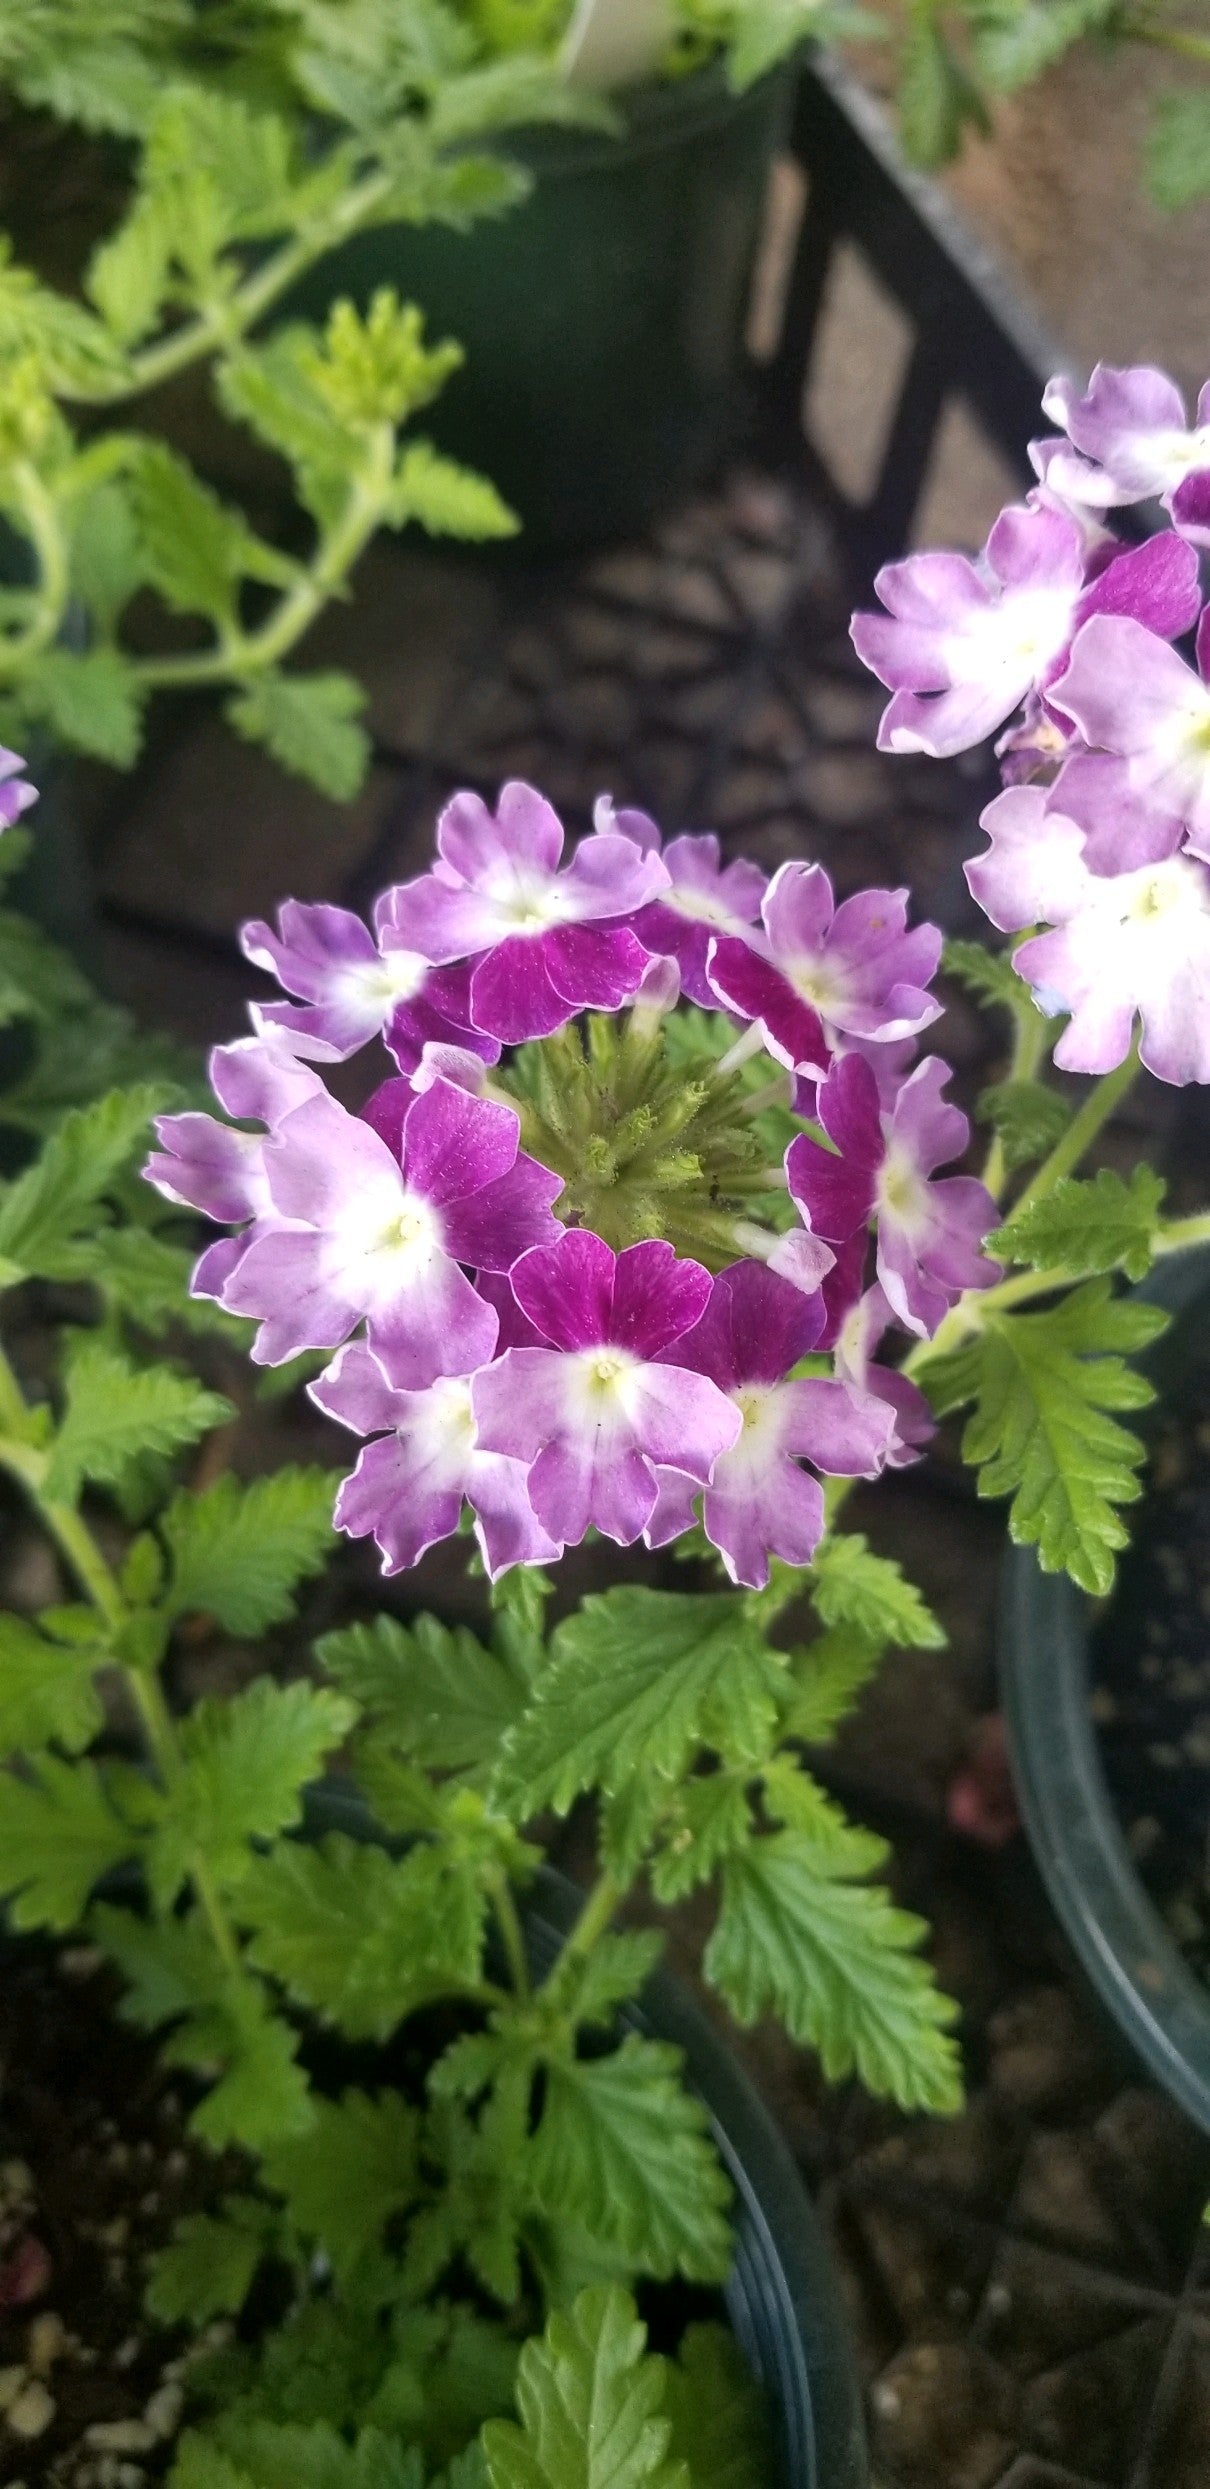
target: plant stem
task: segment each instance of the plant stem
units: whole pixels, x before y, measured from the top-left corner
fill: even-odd
[[[1149,24],[1128,17],[1121,23],[1120,32],[1125,38],[1163,49],[1210,67],[1210,39],[1188,30]]]
[[[622,1897],[623,1889],[608,1871],[604,1871],[589,1893],[559,1957],[557,1967],[564,1968],[569,1960],[581,1960],[587,1957],[608,1928]]]
[[[1014,1217],[1050,1193],[1061,1180],[1074,1170],[1095,1138],[1109,1120],[1140,1071],[1137,1035],[1121,1065],[1101,1077],[1044,1163],[1013,1208]]]
[[[506,1958],[515,1996],[525,2000],[531,1993],[529,1966],[523,1932],[511,1889],[502,1869],[490,1879],[489,1890]]]
[[[1010,1083],[1026,1081],[1034,1077],[1045,1046],[1048,1023],[1044,1014],[1033,1005],[1027,1010],[1022,1006],[1014,1010],[1014,1045],[1007,1078]],[[982,1179],[986,1187],[998,1202],[1002,1194],[1007,1175],[1002,1137],[996,1132],[989,1148]]]
[[[19,517],[23,521],[36,556],[39,574],[34,609],[25,630],[8,637],[0,636],[0,680],[20,676],[30,661],[55,642],[61,628],[68,603],[70,583],[67,549],[54,499],[33,464],[25,458],[15,462],[10,471],[19,506]]]
[[[1155,1238],[1154,1251],[1157,1257],[1190,1249],[1210,1242],[1210,1212],[1202,1212],[1162,1224]]]

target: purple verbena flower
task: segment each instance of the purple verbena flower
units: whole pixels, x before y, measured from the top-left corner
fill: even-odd
[[[363,1341],[353,1341],[341,1349],[326,1373],[308,1386],[311,1397],[330,1415],[368,1441],[338,1493],[334,1515],[337,1527],[353,1537],[373,1536],[383,1556],[383,1573],[394,1574],[415,1564],[427,1548],[458,1529],[464,1499],[475,1514],[475,1531],[491,1579],[514,1564],[551,1562],[563,1551],[538,1523],[527,1494],[525,1464],[479,1448],[472,1414],[470,1377],[441,1376],[421,1391],[394,1387],[380,1361]]]
[[[225,1225],[254,1220],[267,1227],[277,1222],[265,1168],[265,1150],[271,1136],[266,1132],[246,1132],[202,1112],[190,1111],[155,1118],[153,1128],[162,1147],[146,1161],[143,1174],[167,1199]],[[309,1098],[325,1095],[320,1077],[281,1044],[256,1036],[213,1049],[208,1065],[212,1088],[228,1115],[274,1127]],[[191,1293],[202,1298],[218,1296],[245,1250],[248,1236],[220,1238],[202,1254],[192,1274]]]
[[[627,808],[616,811],[608,797],[599,799],[593,815],[597,833],[626,835],[645,854],[661,853],[669,878],[669,886],[633,919],[634,930],[649,951],[677,959],[683,992],[691,1002],[710,1010],[718,1009],[718,998],[707,977],[707,957],[713,937],[724,935],[745,943],[759,917],[767,878],[756,865],[742,858],[724,865],[716,836],[681,834],[662,847],[659,829],[646,814]]]
[[[1190,428],[1184,397],[1170,377],[1152,366],[1116,367],[1098,363],[1084,394],[1064,375],[1050,380],[1042,400],[1044,412],[1064,429],[1067,439],[1049,438],[1031,445],[1031,457],[1042,480],[1069,501],[1104,510],[1159,497],[1180,532],[1196,543],[1210,544],[1210,382],[1200,391],[1195,424]]]
[[[998,517],[978,563],[956,553],[925,551],[883,568],[874,584],[887,612],[855,614],[850,631],[859,656],[894,694],[879,724],[879,749],[949,756],[978,743],[1000,726],[1031,692],[1046,690],[1059,673],[1075,633],[1091,614],[1128,614],[1162,638],[1176,637],[1194,622],[1198,603],[1197,557],[1179,538],[1163,534],[1090,569],[1081,528],[1058,508],[1013,504]]]
[[[1090,755],[1050,790],[1011,788],[988,807],[982,819],[992,841],[988,853],[966,867],[971,889],[993,922],[1009,933],[1039,923],[1049,928],[1015,950],[1014,964],[1045,1012],[1070,1014],[1053,1056],[1060,1069],[1103,1074],[1126,1058],[1139,1015],[1141,1060],[1157,1077],[1177,1085],[1210,1080],[1210,870],[1181,846],[1182,824],[1140,805],[1111,762]],[[1069,815],[1069,807],[1096,820],[1092,833]]]
[[[665,865],[623,835],[597,835],[584,840],[561,870],[564,830],[551,806],[533,788],[514,780],[502,789],[495,816],[476,793],[460,793],[446,806],[437,829],[438,862],[431,872],[385,893],[377,911],[380,928],[436,964],[472,960],[468,1001],[474,1026],[508,1045],[552,1033],[582,1008],[615,1011],[636,992],[648,956],[627,920],[669,885]]]
[[[16,774],[27,766],[22,757],[0,745],[0,831],[13,826],[22,813],[38,800],[38,790],[30,783]]]
[[[656,1467],[675,1466],[703,1484],[740,1429],[739,1413],[708,1377],[658,1360],[692,1326],[709,1301],[711,1277],[698,1263],[678,1259],[667,1242],[643,1241],[617,1254],[588,1231],[568,1231],[555,1243],[523,1255],[509,1276],[519,1308],[550,1345],[511,1348],[472,1378],[472,1403],[481,1447],[527,1463],[531,1504],[542,1526],[562,1543],[577,1544],[591,1525],[623,1545],[638,1539],[656,1502]]]
[[[760,952],[727,936],[714,941],[709,954],[709,976],[718,998],[731,1010],[761,1024],[767,1049],[791,1070],[819,1077],[827,1069],[833,1046],[840,1043],[897,1044],[912,1037],[938,1017],[943,1006],[926,989],[938,966],[942,943],[940,929],[928,924],[907,928],[907,890],[863,890],[836,905],[831,880],[822,867],[790,861],[779,868],[767,890],[761,910],[765,944]]]
[[[837,1377],[884,1401],[892,1412],[894,1429],[886,1457],[887,1467],[904,1467],[917,1461],[937,1429],[927,1398],[906,1374],[876,1361],[876,1352],[893,1320],[889,1303],[880,1284],[876,1282],[851,1307],[837,1333],[834,1350],[834,1366]]]
[[[824,1500],[819,1481],[799,1464],[804,1458],[825,1474],[874,1476],[882,1468],[895,1434],[890,1406],[849,1382],[817,1377],[790,1379],[792,1368],[819,1342],[826,1316],[820,1297],[809,1297],[757,1261],[743,1261],[716,1277],[707,1308],[694,1328],[665,1353],[666,1359],[710,1377],[739,1413],[740,1431],[732,1446],[720,1453],[704,1491],[696,1478],[663,1466],[658,1473],[659,1497],[644,1534],[651,1546],[663,1545],[692,1526],[699,1492],[705,1533],[721,1554],[731,1580],[758,1589],[768,1581],[771,1554],[795,1565],[809,1565],[824,1529]]]
[[[494,1351],[499,1321],[460,1266],[504,1270],[518,1253],[559,1233],[549,1207],[561,1188],[560,1179],[517,1150],[519,1120],[513,1111],[440,1079],[422,1093],[401,1098],[404,1082],[384,1085],[395,1094],[373,1124],[349,1114],[327,1094],[302,1104],[279,1128],[263,1155],[275,1225],[255,1228],[221,1298],[229,1310],[261,1318],[261,1328],[251,1353],[256,1362],[278,1363],[304,1349],[337,1347],[366,1317],[369,1341],[394,1384],[420,1390],[440,1375],[464,1376]],[[398,1136],[396,1147],[382,1136],[384,1126]]]
[[[258,1030],[276,1028],[288,1034],[296,1052],[321,1060],[343,1060],[380,1035],[404,1072],[414,1070],[426,1041],[455,1042],[492,1062],[499,1058],[499,1043],[472,1028],[469,1004],[470,972],[465,963],[441,969],[404,944],[381,899],[375,911],[376,939],[358,915],[337,906],[288,901],[280,907],[278,932],[259,919],[243,926],[240,939],[246,956],[301,1001],[251,1005],[253,1021]]]
[[[989,1286],[998,1275],[997,1266],[982,1255],[978,1246],[997,1221],[996,1205],[981,1181],[961,1176],[933,1180],[935,1170],[961,1154],[970,1133],[966,1117],[941,1097],[950,1068],[936,1056],[926,1057],[903,1084],[890,1112],[881,1111],[873,1073],[860,1055],[843,1056],[820,1086],[817,1113],[834,1151],[804,1134],[791,1141],[785,1158],[789,1188],[808,1227],[829,1242],[844,1242],[876,1219],[877,1274],[896,1320],[920,1336],[931,1337],[949,1307],[965,1289]]]
[[[1196,852],[1210,852],[1210,608],[1201,617],[1196,637],[1197,671],[1138,622],[1124,617],[1097,616],[1085,624],[1074,642],[1068,666],[1050,693],[1055,705],[1073,719],[1088,744],[1124,760],[1130,788],[1145,805],[1181,817]]]

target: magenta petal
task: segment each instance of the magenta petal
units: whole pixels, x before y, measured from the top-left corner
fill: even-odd
[[[542,1336],[517,1305],[508,1274],[480,1269],[476,1279],[477,1290],[497,1312],[499,1326],[497,1354],[502,1355],[508,1348],[545,1346]]]
[[[477,962],[472,975],[471,999],[475,1025],[509,1045],[554,1033],[572,1017],[574,1008],[553,983],[547,964],[548,933],[508,937]]]
[[[1076,610],[1076,626],[1094,613],[1129,615],[1166,640],[1178,637],[1193,625],[1200,607],[1198,558],[1193,546],[1175,533],[1161,532],[1112,559],[1082,596]]]
[[[452,1203],[443,1216],[443,1232],[448,1251],[458,1260],[472,1265],[477,1271],[507,1272],[521,1255],[532,1248],[553,1243],[563,1231],[550,1209],[563,1190],[563,1180],[523,1152],[508,1172],[469,1197]]]
[[[1197,469],[1182,480],[1169,497],[1168,505],[1176,528],[1192,545],[1204,547],[1210,544],[1210,466]]]
[[[861,1053],[851,1052],[838,1059],[820,1090],[818,1111],[825,1130],[837,1147],[857,1166],[872,1171],[881,1164],[884,1148],[877,1082],[872,1068]]]
[[[386,1145],[397,1164],[402,1166],[404,1124],[416,1095],[411,1081],[403,1076],[392,1076],[380,1084],[359,1110],[360,1116]]]
[[[726,1392],[749,1384],[777,1384],[801,1358],[817,1346],[824,1324],[824,1306],[821,1294],[808,1295],[761,1262],[743,1260],[716,1277],[708,1306],[698,1323],[664,1355],[670,1361],[709,1375]]]
[[[408,1187],[440,1207],[460,1201],[508,1173],[516,1161],[520,1124],[518,1114],[509,1107],[475,1096],[460,1086],[440,1078],[413,1099],[403,1129],[403,1170]]]
[[[796,994],[785,976],[744,941],[726,935],[713,943],[708,959],[708,978],[721,1002],[747,1020],[760,1024],[769,1051],[790,1069],[823,1077],[832,1058],[818,1013]]]
[[[692,1260],[678,1260],[673,1248],[664,1241],[650,1240],[625,1248],[616,1259],[608,1339],[639,1357],[650,1360],[666,1349],[696,1322],[709,1301],[712,1285],[708,1271]]]
[[[798,1135],[786,1152],[786,1170],[790,1192],[812,1232],[837,1245],[865,1228],[875,1205],[875,1171],[828,1151],[808,1135]]]
[[[628,927],[614,925],[568,924],[552,927],[542,938],[543,969],[556,992],[574,1007],[611,1011],[618,1009],[637,991],[648,961],[642,944]]]
[[[615,1258],[607,1244],[587,1230],[569,1230],[551,1245],[533,1249],[518,1260],[509,1274],[514,1295],[523,1314],[558,1348],[573,1350],[605,1343],[609,1338],[613,1303]]]

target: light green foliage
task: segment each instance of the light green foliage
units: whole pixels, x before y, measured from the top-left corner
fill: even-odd
[[[127,1356],[86,1335],[76,1343],[65,1366],[64,1408],[46,1476],[46,1491],[58,1501],[73,1502],[86,1479],[110,1486],[119,1484],[127,1472],[149,1454],[171,1455],[223,1422],[231,1413],[231,1404],[186,1373],[165,1365],[136,1367]]]
[[[552,2059],[547,2064],[544,2106],[528,2158],[529,2180],[538,2202],[551,2218],[566,2213],[594,2236],[621,2249],[637,2270],[665,2277],[679,2270],[698,2280],[720,2280],[730,2258],[729,2187],[708,2134],[704,2112],[683,2087],[678,2049],[631,2034],[608,2056],[588,2060]]]
[[[672,1781],[683,1772],[699,1742],[715,1745],[731,1759],[754,1758],[768,1741],[783,1683],[784,1657],[770,1650],[742,1595],[664,1593],[627,1585],[585,1600],[580,1610],[555,1631],[550,1664],[537,1681],[530,1706],[505,1739],[495,1788],[498,1801],[521,1819],[548,1804],[564,1813],[580,1791],[594,1785],[614,1793],[640,1772]]]
[[[197,1909],[185,1917],[149,1922],[134,1912],[96,1905],[88,1923],[128,1983],[120,2009],[124,2018],[150,2030],[172,2025],[160,2050],[164,2063],[186,2067],[204,2075],[211,2086],[192,2113],[192,2130],[217,2149],[235,2142],[255,2151],[308,2129],[314,2116],[306,2081],[295,2060],[299,2037],[272,2011],[267,1993],[219,1955],[206,1915]]]
[[[328,2423],[293,2424],[251,2420],[232,2424],[216,2438],[191,2430],[182,2438],[169,2479],[170,2489],[280,2489],[287,2481],[292,2489],[425,2489],[425,2467],[420,2452],[404,2448],[375,2428],[362,2429],[352,2445]]]
[[[938,1415],[974,1402],[963,1436],[963,1457],[979,1469],[978,1492],[987,1497],[1010,1496],[1009,1528],[1016,1542],[1036,1546],[1044,1570],[1067,1570],[1081,1587],[1103,1596],[1112,1585],[1115,1553],[1128,1537],[1117,1507],[1138,1499],[1143,1445],[1113,1414],[1141,1409],[1154,1397],[1150,1383],[1122,1358],[1157,1337],[1168,1317],[1151,1305],[1113,1299],[1109,1279],[1091,1279],[1044,1312],[991,1314],[971,1343],[926,1365],[923,1377]]]
[[[339,2278],[350,2276],[369,2250],[378,2246],[385,2223],[413,2200],[418,2181],[418,2124],[416,2113],[393,2091],[373,2095],[350,2089],[337,2100],[316,2100],[313,2126],[304,2138],[270,2147],[263,2161],[265,2185],[284,2197],[291,2224],[305,2241],[323,2248]]]
[[[204,1698],[194,1708],[179,1733],[182,1767],[165,1794],[165,1806],[147,1855],[147,1874],[158,1905],[165,1910],[175,1899],[197,1855],[204,1855],[210,1875],[223,1890],[239,1882],[254,1863],[251,1842],[267,1840],[300,1822],[302,1792],[353,1724],[354,1708],[330,1690],[299,1682],[284,1687],[262,1676],[233,1698]]]
[[[227,1474],[201,1493],[180,1492],[166,1508],[159,1525],[170,1561],[165,1605],[171,1617],[206,1613],[230,1633],[253,1638],[294,1614],[297,1585],[320,1572],[333,1539],[331,1516],[334,1488],[332,1474],[322,1469],[286,1467],[246,1485]]]
[[[247,2195],[226,2197],[219,2214],[197,2213],[187,2215],[178,2223],[169,2244],[152,2258],[145,2297],[148,2311],[163,2323],[200,2326],[217,2316],[239,2314],[267,2247],[271,2245],[277,2225],[268,2207]]]
[[[111,1803],[104,1773],[89,1761],[66,1761],[45,1753],[21,1779],[8,1772],[0,1774],[0,1897],[6,1898],[10,1923],[19,1930],[43,1928],[62,1933],[79,1923],[94,1885],[109,1871],[134,1855],[138,1840]]]
[[[1137,1165],[1127,1180],[1105,1167],[1090,1179],[1063,1178],[1051,1191],[1013,1217],[987,1239],[987,1250],[1002,1261],[1063,1273],[1067,1280],[1122,1270],[1133,1280],[1141,1279],[1151,1266],[1165,1189],[1164,1182],[1145,1165]]]
[[[869,1834],[844,1841],[787,1828],[753,1842],[724,1866],[722,1911],[705,1953],[705,1971],[743,2024],[774,2010],[794,2038],[818,2049],[825,2074],[834,2081],[856,2072],[875,2095],[893,2097],[903,2107],[951,2113],[961,2102],[958,2053],[948,2031],[956,2009],[939,1993],[917,1951],[927,1930],[919,1919],[895,1907],[884,1892],[860,1880],[875,1862]]]
[[[687,2465],[692,2489],[766,2489],[775,2467],[766,2402],[732,2336],[721,2325],[698,2323],[687,2328],[676,2360],[665,2365],[664,2407],[671,2424],[670,2454]]]
[[[360,686],[349,676],[337,672],[291,675],[271,669],[256,674],[226,707],[227,720],[245,740],[262,744],[281,765],[305,776],[335,802],[346,802],[355,795],[365,774],[370,752],[369,736],[358,721],[366,700]]]
[[[645,2355],[646,2333],[627,2294],[618,2288],[585,2291],[568,2312],[551,2315],[543,2339],[527,2343],[518,2370],[517,2397],[520,2422],[491,2421],[482,2432],[491,2489],[691,2489],[685,2466],[668,2455],[671,2426],[664,2414],[665,2368],[662,2360]]]
[[[170,1093],[150,1084],[112,1092],[66,1115],[50,1135],[33,1164],[0,1191],[0,1279],[8,1286],[25,1277],[66,1280],[91,1277],[95,1259],[94,1237],[112,1216],[107,1203],[116,1182],[128,1171],[137,1153],[147,1144],[149,1118],[170,1101]],[[69,1008],[76,998],[68,991],[63,1006]]]
[[[1066,1099],[1033,1078],[1017,1078],[993,1085],[981,1093],[976,1110],[979,1120],[990,1125],[999,1140],[1006,1172],[1011,1174],[1049,1154],[1072,1120],[1072,1110]]]
[[[503,1653],[486,1648],[467,1627],[448,1627],[432,1616],[422,1615],[408,1628],[389,1615],[323,1637],[316,1654],[327,1671],[370,1716],[377,1741],[421,1767],[460,1771],[480,1766],[495,1758],[500,1741],[522,1711],[526,1686]]]
[[[822,1541],[812,1564],[808,1585],[814,1607],[825,1627],[849,1627],[866,1637],[905,1647],[936,1648],[944,1646],[945,1634],[919,1593],[893,1560],[873,1555],[863,1535],[835,1530]]]
[[[1173,212],[1210,193],[1210,90],[1173,92],[1159,99],[1146,153],[1147,178],[1152,197],[1160,207]]]
[[[93,1675],[105,1651],[93,1619],[90,1641],[58,1640],[38,1631],[16,1615],[2,1614],[0,1618],[0,1754],[31,1750],[53,1742],[74,1755],[84,1750],[101,1729],[103,1714]]]
[[[942,973],[961,985],[977,1003],[987,1008],[1003,1007],[1015,1016],[1038,1016],[1029,990],[1013,966],[1009,951],[992,951],[980,942],[952,939],[944,945],[941,965]]]
[[[410,2010],[438,1995],[478,1984],[486,1910],[480,1861],[424,1843],[397,1861],[375,1846],[333,1833],[315,1847],[286,1844],[251,1867],[239,1890],[239,1910],[252,1929],[251,1959],[280,1982],[295,2001],[333,2022],[350,2038],[385,2038]]]

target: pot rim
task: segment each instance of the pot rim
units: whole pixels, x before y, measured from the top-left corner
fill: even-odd
[[[1202,2130],[1210,2134],[1210,1991],[1188,1965],[1142,1883],[1115,1809],[1090,1713],[1090,1604],[1066,1575],[1044,1575],[1031,1548],[1011,1548],[1003,1571],[998,1627],[999,1678],[1014,1777],[1031,1848],[1054,1909],[1092,1985],[1155,2078]],[[1210,1248],[1160,1262],[1133,1293],[1179,1316],[1210,1294]]]

